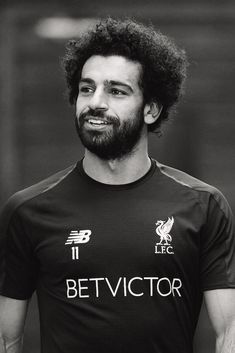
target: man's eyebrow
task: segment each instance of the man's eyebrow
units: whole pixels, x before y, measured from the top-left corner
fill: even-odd
[[[121,86],[125,87],[132,92],[133,92],[133,88],[129,85],[126,83],[120,81],[112,80],[105,80],[105,85],[108,85]],[[79,80],[79,84],[82,83],[95,84],[95,81],[89,78],[82,78]]]
[[[93,80],[89,78],[82,78],[79,80],[79,84],[82,83],[94,84],[94,80]]]
[[[108,79],[105,83],[109,85],[111,85],[109,84],[116,86],[114,85],[119,86],[123,86],[130,90],[132,92],[133,92],[133,88],[129,85],[125,83],[120,81],[112,80],[108,81]]]

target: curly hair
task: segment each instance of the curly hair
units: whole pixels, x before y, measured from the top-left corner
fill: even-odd
[[[187,60],[185,51],[178,48],[173,41],[159,31],[155,31],[152,26],[146,26],[131,19],[119,20],[111,18],[102,20],[76,40],[69,41],[66,47],[66,54],[62,60],[62,64],[64,69],[68,88],[69,100],[71,104],[75,104],[78,94],[78,84],[84,64],[91,56],[96,55],[108,56],[109,55],[121,55],[132,61],[141,63],[142,69],[142,76],[140,79],[140,86],[143,92],[144,102],[147,103],[155,102],[162,105],[163,109],[159,117],[156,122],[148,126],[149,131],[159,131],[162,122],[167,120],[170,112],[179,100],[183,92],[183,84],[186,77]]]

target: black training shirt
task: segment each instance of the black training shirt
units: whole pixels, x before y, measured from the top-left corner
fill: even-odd
[[[131,353],[192,353],[192,340],[200,309],[203,291],[220,288],[235,288],[235,256],[234,233],[231,212],[225,199],[218,190],[180,171],[152,161],[152,167],[145,176],[133,183],[122,185],[110,185],[99,183],[85,174],[81,162],[13,196],[4,208],[1,219],[1,270],[0,293],[5,296],[18,299],[28,299],[36,289],[38,297],[41,329],[41,353]]]

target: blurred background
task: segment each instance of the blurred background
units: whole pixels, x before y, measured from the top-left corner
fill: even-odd
[[[99,18],[107,15],[116,16],[131,16],[146,23],[150,21],[164,33],[175,39],[177,43],[187,51],[190,63],[185,96],[173,121],[164,126],[164,135],[160,138],[154,135],[150,136],[150,154],[161,162],[183,170],[219,188],[227,198],[234,212],[235,208],[235,102],[234,98],[235,76],[235,1],[207,0],[104,0],[94,1],[88,0],[58,1],[48,0],[13,0],[0,3],[0,166],[0,205],[14,192],[28,186],[73,163],[83,155],[83,150],[77,138],[74,127],[74,110],[68,105],[65,93],[65,83],[59,61],[64,54],[64,47],[68,39],[74,38]],[[33,296],[26,325],[24,353],[39,353],[40,345],[38,315],[35,296]],[[214,353],[214,337],[203,305],[195,339],[195,353]]]

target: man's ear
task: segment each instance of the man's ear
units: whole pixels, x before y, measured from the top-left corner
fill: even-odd
[[[159,117],[162,111],[162,105],[158,103],[153,102],[149,104],[147,104],[145,105],[144,112],[144,120],[147,125],[155,123]]]

